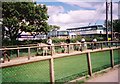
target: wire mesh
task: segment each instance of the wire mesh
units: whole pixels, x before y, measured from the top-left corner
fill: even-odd
[[[2,69],[0,67],[0,84],[2,84]],[[2,51],[0,51],[0,65],[1,63]]]
[[[102,51],[104,52],[99,52],[91,53],[91,60],[92,68],[92,72],[96,72],[107,68],[110,67],[110,51]]]
[[[66,82],[82,76],[86,76],[84,75],[88,74],[87,63],[86,57],[84,53],[83,55],[80,55],[67,57],[56,59],[54,61],[55,77],[55,81],[58,82]]]
[[[59,46],[55,46],[55,53],[59,54],[64,53],[68,53],[68,49],[67,45],[63,45]]]
[[[49,61],[41,61],[39,62],[27,64],[16,66],[0,69],[2,70],[2,77],[3,82],[50,82],[49,65]],[[56,82],[67,82],[74,79],[87,75],[88,75],[88,72],[86,54],[81,54],[83,55],[78,55],[66,57],[54,59],[55,81]],[[92,69],[93,73],[107,68],[111,66],[110,59],[110,51],[104,51],[100,52],[97,52],[91,53],[91,57]],[[119,53],[120,49],[117,49],[113,51],[114,55],[114,60],[115,64],[119,64],[120,62],[120,57]],[[28,49],[22,49],[21,51],[20,49],[20,53],[23,53],[23,55],[21,54],[23,57],[25,52],[27,57],[28,53]],[[37,51],[37,48],[32,48],[30,52],[34,54],[31,54],[32,57]],[[12,55],[16,54],[16,51],[9,51]],[[56,47],[55,46],[56,50],[62,48],[60,47]],[[0,76],[1,78],[1,74],[0,72]],[[42,50],[38,51],[41,52],[41,51]]]
[[[2,84],[2,69],[0,67],[0,84]]]
[[[115,49],[117,50],[113,50],[114,56],[114,63],[115,65],[120,64],[120,49]]]
[[[16,58],[18,56],[17,51],[18,50],[9,50],[7,51],[10,55],[11,60],[12,58]]]
[[[3,68],[2,71],[2,81],[5,82],[49,82],[50,81],[49,72],[49,61],[42,61],[38,62],[27,64],[16,66],[11,67],[7,68]]]
[[[37,48],[31,48],[30,51],[30,56],[36,56],[38,52],[37,53]]]
[[[28,56],[28,49],[27,48],[25,49],[20,49],[19,51],[19,55],[20,57],[27,56]]]
[[[61,46],[55,46],[55,53],[59,53],[58,54],[66,52],[65,51],[65,49]]]

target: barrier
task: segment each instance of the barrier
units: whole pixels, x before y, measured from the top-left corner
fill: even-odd
[[[117,43],[115,44],[110,46],[110,47],[105,45],[105,42],[98,42],[98,44],[103,44],[102,49],[101,47],[98,49],[90,49],[83,51],[78,51],[74,50],[70,52],[69,51],[69,49],[68,50],[69,53],[62,53],[58,54],[54,53],[54,55],[51,49],[50,53],[51,51],[50,55],[46,56],[45,56],[42,58],[38,58],[34,60],[30,53],[32,48],[39,48],[39,46],[25,47],[9,48],[5,48],[5,50],[17,50],[17,53],[20,54],[19,51],[22,49],[28,49],[28,62],[27,60],[20,63],[14,63],[10,65],[9,62],[5,63],[2,63],[0,66],[2,68],[3,74],[3,82],[32,82],[30,81],[37,82],[52,82],[50,83],[59,82],[67,82],[78,77],[89,75],[92,76],[93,73],[100,70],[110,67],[114,68],[115,65],[119,65],[120,61],[118,58],[119,58],[119,54],[120,48],[119,42],[106,42],[111,44],[113,43]],[[71,46],[69,45],[71,44],[65,44],[67,45],[62,45],[62,46]],[[25,81],[23,78],[27,76],[28,74],[28,79],[27,77]],[[56,47],[61,46],[61,45],[55,45],[53,46]],[[18,70],[18,74],[15,70],[14,72],[15,68]],[[76,43],[70,45],[73,45],[77,45]],[[4,48],[0,49],[0,50],[4,50]],[[41,46],[44,47],[49,47],[47,46]],[[30,70],[29,73],[26,71]],[[13,76],[14,78],[14,79],[10,77]],[[37,77],[32,77],[35,75]],[[91,43],[86,43],[89,44],[93,44]],[[16,73],[17,73],[17,75],[13,74]],[[37,70],[38,67],[38,71],[35,71]],[[50,46],[50,47],[54,47],[52,46]],[[33,72],[34,75],[32,75]],[[46,72],[47,74],[47,75],[45,74]],[[21,76],[21,77],[19,76],[20,74]],[[45,77],[46,75],[47,77],[47,78]],[[99,53],[101,54],[96,54]],[[39,77],[42,76],[44,77]],[[9,79],[6,78],[8,77]],[[32,68],[31,66],[32,64]],[[33,69],[37,69],[35,70]],[[42,74],[41,72],[42,70]],[[30,73],[31,71],[32,73]],[[19,58],[19,55],[18,56]],[[103,62],[104,61],[106,62]],[[82,67],[79,67],[80,66]],[[76,69],[73,69],[74,68]]]

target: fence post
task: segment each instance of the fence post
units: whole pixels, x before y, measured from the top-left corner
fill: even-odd
[[[117,41],[116,43],[116,47],[118,47]]]
[[[87,53],[87,57],[88,69],[88,73],[91,77],[92,75],[92,68],[91,61],[90,52]]]
[[[94,46],[93,41],[91,45],[93,51],[94,47],[93,49]]]
[[[103,49],[103,45],[101,41],[101,49]]]
[[[110,49],[113,45],[112,41],[111,40],[110,47]]]
[[[50,80],[51,84],[54,84],[55,80],[54,73],[54,61],[52,57],[49,61],[50,71],[49,69],[50,73]]]
[[[113,69],[114,65],[114,60],[113,49],[111,49],[110,52],[110,58],[111,66]]]
[[[19,48],[18,46],[17,53],[17,57],[19,57]]]
[[[37,54],[39,51],[39,47],[37,47]]]
[[[53,51],[52,47],[53,49],[52,45],[50,48],[51,54],[52,57],[53,55]]]
[[[109,48],[111,48],[111,42],[108,42]]]
[[[30,46],[28,49],[28,61],[30,58]]]
[[[68,55],[70,52],[70,44],[67,45],[68,49]]]

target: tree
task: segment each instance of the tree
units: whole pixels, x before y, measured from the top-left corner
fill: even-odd
[[[47,12],[47,7],[44,5],[37,5],[36,3],[30,2],[3,2],[2,5],[2,13],[3,23],[2,21],[3,25],[3,35],[4,33],[6,37],[7,36],[12,42],[12,40],[16,40],[17,36],[21,34],[23,31],[28,32],[39,32],[47,34],[48,31],[49,33],[50,29],[48,23],[45,21],[49,19]]]
[[[120,34],[120,19],[116,19],[118,20],[114,20],[113,23],[113,28],[115,32],[119,32]]]
[[[59,30],[60,28],[60,26],[54,25],[50,25],[50,28],[53,32],[55,30]]]
[[[115,32],[119,32],[120,34],[120,19],[115,19],[117,20],[113,20],[113,31]],[[108,21],[108,28],[111,28],[111,21]],[[106,25],[106,22],[105,23]]]

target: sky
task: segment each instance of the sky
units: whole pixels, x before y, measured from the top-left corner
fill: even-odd
[[[49,17],[48,22],[50,25],[56,25],[60,26],[60,30],[65,30],[69,28],[73,28],[85,26],[99,24],[103,25],[105,20],[105,15],[106,17],[105,10],[106,6],[105,4],[105,0],[88,0],[90,1],[84,0],[36,0],[37,4],[44,4],[46,5],[48,9],[48,13]],[[118,4],[119,0],[113,0],[113,19],[118,19]],[[109,12],[108,19],[110,19],[110,6],[109,8]],[[110,2],[110,0],[107,1]]]

